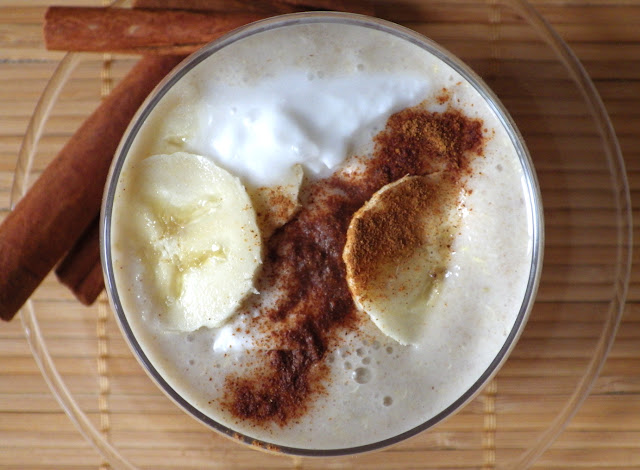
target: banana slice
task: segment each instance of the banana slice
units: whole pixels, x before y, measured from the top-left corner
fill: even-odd
[[[157,305],[164,305],[164,311],[157,313],[170,330],[192,331],[202,327],[219,327],[236,311],[244,297],[253,289],[253,277],[261,262],[261,239],[253,206],[243,186],[238,179],[202,156],[181,152],[169,155],[163,154],[149,157],[136,166],[130,187],[134,192],[134,213],[129,219],[134,226],[143,259],[143,265],[147,267]]]
[[[383,333],[404,345],[416,343],[427,320],[431,302],[438,291],[438,285],[446,272],[451,252],[451,246],[459,220],[457,207],[460,190],[444,172],[425,176],[407,176],[380,189],[353,217],[347,232],[347,239],[343,254],[347,272],[347,281],[357,306],[368,314],[372,320]]]

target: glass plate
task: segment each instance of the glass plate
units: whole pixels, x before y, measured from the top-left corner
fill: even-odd
[[[91,307],[81,307],[51,275],[20,312],[27,340],[51,390],[79,430],[114,468],[229,468],[389,468],[528,468],[563,430],[590,391],[613,342],[622,313],[629,279],[631,240],[631,218],[629,190],[620,149],[609,119],[591,80],[566,44],[529,4],[521,0],[446,2],[426,0],[410,4],[380,3],[378,15],[410,27],[439,42],[470,65],[492,87],[512,115],[525,138],[538,173],[545,210],[546,230],[545,261],[537,300],[524,334],[504,367],[482,394],[455,416],[434,429],[384,451],[346,459],[304,459],[262,453],[237,444],[209,430],[182,413],[148,378],[125,345],[104,295]],[[29,125],[19,155],[12,193],[13,206],[77,127],[135,61],[132,57],[69,53],[59,64],[42,96]]]

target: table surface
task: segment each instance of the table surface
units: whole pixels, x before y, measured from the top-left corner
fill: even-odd
[[[640,61],[640,0],[532,0],[534,4],[576,51],[602,94],[621,142],[631,188],[632,204],[640,195]],[[545,454],[535,468],[593,468],[640,469],[640,277],[635,267],[632,272],[628,301],[618,337],[593,391],[566,430]],[[32,357],[19,320],[0,325],[0,468],[108,468],[102,459],[78,432],[52,396]],[[44,0],[0,0],[0,149],[0,221],[8,214],[12,180],[21,140],[39,96],[62,54],[45,50],[41,37],[43,14],[49,2]],[[622,45],[626,48],[625,68],[606,68],[607,58]],[[101,6],[101,0],[61,0],[57,4]],[[25,66],[35,73],[16,85]],[[613,90],[625,90],[626,100],[621,101]]]

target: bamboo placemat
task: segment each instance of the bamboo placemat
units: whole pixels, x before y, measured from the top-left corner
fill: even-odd
[[[518,347],[498,376],[475,401],[433,433],[427,433],[380,454],[365,455],[355,459],[299,462],[286,457],[267,456],[235,445],[209,432],[174,407],[145,376],[121,337],[104,296],[92,308],[83,308],[50,276],[38,290],[34,306],[59,371],[80,406],[101,433],[135,463],[146,468],[352,468],[495,468],[495,462],[519,455],[559,411],[577,383],[602,328],[602,309],[611,295],[611,247],[616,238],[609,177],[594,148],[599,145],[581,98],[518,16],[505,9],[474,8],[471,1],[455,0],[446,2],[380,2],[382,16],[405,23],[430,36],[443,39],[491,83],[516,118],[531,147],[543,191],[547,224],[546,263],[538,302]],[[626,161],[633,202],[638,198],[640,176],[640,0],[534,0],[534,4],[570,44],[591,75],[613,120]],[[633,267],[628,305],[616,342],[591,394],[566,430],[540,460],[535,468],[640,468],[640,277]],[[28,348],[19,319],[0,327],[0,468],[14,469],[77,468],[109,468],[101,456],[87,443],[52,396]],[[16,156],[35,105],[62,54],[44,50],[41,38],[42,17],[47,0],[5,0],[0,3],[0,219],[7,215]],[[36,175],[133,62],[127,58],[94,56],[82,61],[56,107],[39,148],[34,171]],[[548,95],[522,98],[522,84],[509,81],[511,66],[549,81]],[[102,5],[102,0],[64,0],[55,4]],[[576,153],[574,159],[558,158],[557,148]],[[560,102],[554,98],[565,90],[567,96]],[[451,16],[452,6],[466,7]],[[479,41],[470,48],[468,37]],[[428,15],[429,23],[415,21]],[[528,112],[532,102],[537,112]]]

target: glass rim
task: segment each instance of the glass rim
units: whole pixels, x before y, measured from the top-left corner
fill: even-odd
[[[248,24],[208,44],[187,58],[162,80],[141,106],[128,127],[115,154],[105,189],[100,220],[100,251],[106,290],[120,329],[128,344],[145,371],[165,394],[187,413],[210,428],[236,441],[263,450],[305,457],[330,457],[351,455],[374,451],[396,444],[431,428],[457,412],[473,399],[499,370],[516,344],[524,328],[534,303],[541,273],[544,245],[544,226],[541,194],[531,157],[525,143],[512,118],[497,96],[473,70],[448,50],[422,34],[388,21],[357,14],[337,12],[304,12],[276,16]],[[377,30],[407,41],[430,53],[452,68],[473,86],[490,108],[506,131],[516,151],[522,167],[528,208],[528,219],[531,229],[531,261],[527,285],[517,317],[504,343],[488,367],[470,387],[447,407],[418,426],[389,438],[358,446],[329,449],[288,447],[254,438],[224,425],[204,413],[185,399],[166,381],[146,355],[129,325],[124,309],[120,301],[115,280],[111,247],[111,233],[112,211],[118,180],[128,153],[146,119],[164,96],[175,84],[198,64],[225,47],[253,35],[280,28],[311,23],[329,23],[363,27]]]

